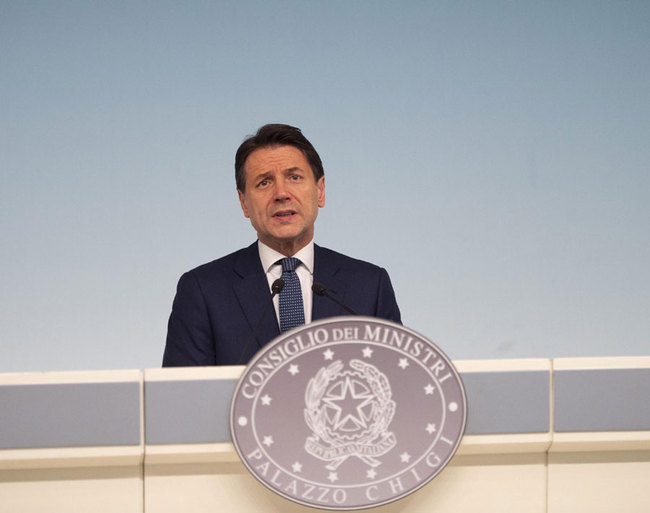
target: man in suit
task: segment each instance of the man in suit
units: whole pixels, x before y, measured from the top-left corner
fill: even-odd
[[[323,284],[330,295],[360,314],[402,322],[389,276],[384,269],[313,244],[314,226],[319,209],[325,205],[325,187],[323,166],[318,153],[297,127],[276,124],[262,126],[255,135],[245,140],[237,151],[235,162],[236,183],[242,210],[256,231],[258,240],[250,246],[185,273],[179,281],[169,321],[163,366],[232,365],[242,363],[252,356],[253,352],[292,326],[347,313],[330,298],[312,294],[312,284]],[[281,277],[286,285],[279,294],[271,298],[272,285]],[[267,314],[272,300],[276,315]],[[246,348],[247,341],[251,341],[254,349]],[[296,293],[300,297],[297,309],[295,303]]]

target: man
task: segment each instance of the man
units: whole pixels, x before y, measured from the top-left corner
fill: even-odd
[[[236,365],[248,360],[256,350],[287,329],[314,320],[347,314],[342,308],[329,298],[312,294],[312,284],[323,284],[329,294],[359,314],[378,317],[401,323],[399,310],[388,275],[384,269],[313,244],[314,226],[318,212],[325,204],[325,183],[322,162],[315,149],[298,128],[274,124],[261,127],[255,135],[245,140],[237,151],[235,162],[236,183],[242,210],[256,231],[258,240],[250,246],[185,273],[179,281],[170,317],[163,366]],[[274,281],[282,277],[284,284],[282,291],[271,299]],[[276,314],[271,315],[271,300]]]

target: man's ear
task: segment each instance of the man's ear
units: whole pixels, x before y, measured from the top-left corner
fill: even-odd
[[[245,201],[245,193],[238,189],[239,190],[237,190],[241,206],[243,213],[246,218],[249,218],[248,210]]]
[[[322,177],[320,177],[317,183],[318,193],[318,207],[322,207],[321,208],[325,206],[325,179],[323,175]]]

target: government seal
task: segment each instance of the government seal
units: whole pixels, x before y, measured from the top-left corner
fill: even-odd
[[[366,317],[333,317],[297,328],[278,337],[256,354],[238,382],[231,406],[231,431],[235,447],[243,463],[255,478],[281,496],[304,505],[331,510],[353,510],[379,506],[406,496],[432,480],[452,458],[464,433],[466,418],[466,401],[462,382],[450,359],[434,344],[415,332],[393,322]]]

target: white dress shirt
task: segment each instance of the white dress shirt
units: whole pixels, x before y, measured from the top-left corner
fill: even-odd
[[[301,283],[301,287],[304,311],[305,325],[311,322],[312,314],[313,294],[311,289],[313,282],[314,254],[314,245],[313,240],[295,254],[291,256],[300,260],[301,264],[297,266],[295,271]],[[258,240],[258,249],[261,262],[267,278],[270,293],[273,282],[282,276],[282,266],[275,263],[286,257]],[[279,295],[276,295],[273,299],[277,322],[279,327]]]

